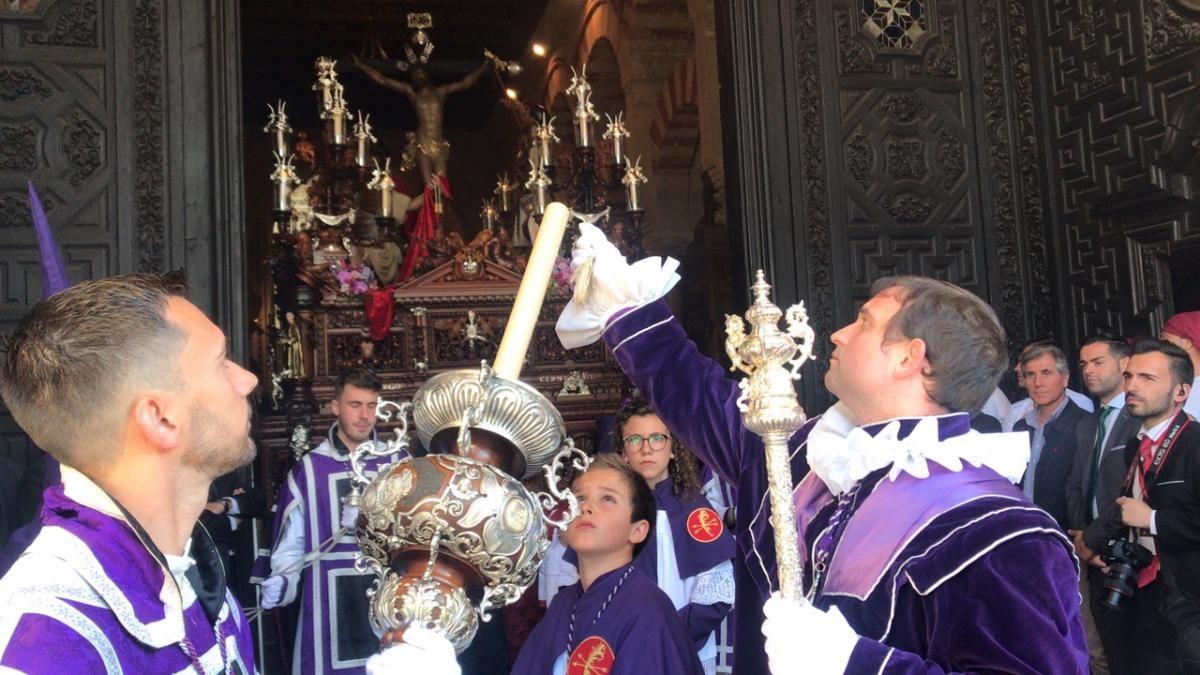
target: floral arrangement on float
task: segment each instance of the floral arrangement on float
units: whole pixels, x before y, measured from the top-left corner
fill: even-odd
[[[337,289],[340,294],[352,297],[356,297],[366,294],[377,285],[374,272],[369,266],[356,264],[347,261],[333,263],[330,268],[330,274],[337,285]]]

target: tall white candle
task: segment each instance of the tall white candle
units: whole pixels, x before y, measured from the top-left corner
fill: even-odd
[[[560,202],[553,202],[547,206],[537,235],[493,365],[494,372],[502,378],[513,381],[518,380],[540,312],[570,215],[568,208]]]

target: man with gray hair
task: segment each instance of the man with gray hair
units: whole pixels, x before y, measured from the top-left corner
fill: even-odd
[[[255,669],[249,624],[227,587],[217,548],[198,524],[212,480],[253,460],[248,397],[258,378],[228,359],[225,334],[183,296],[182,280],[169,275],[140,274],[83,282],[37,303],[19,323],[0,367],[0,393],[19,425],[62,466],[62,484],[45,490],[41,532],[0,582],[0,670],[35,674],[64,672],[153,673],[254,673]]]
[[[1030,459],[1020,486],[1025,495],[1055,518],[1064,531],[1068,529],[1070,521],[1067,502],[1066,487],[1074,460],[1076,447],[1076,429],[1087,413],[1073,402],[1066,394],[1069,381],[1068,363],[1064,352],[1054,344],[1042,342],[1031,345],[1020,356],[1019,367],[1033,406],[1014,426],[1013,431],[1028,433],[1030,438]]]

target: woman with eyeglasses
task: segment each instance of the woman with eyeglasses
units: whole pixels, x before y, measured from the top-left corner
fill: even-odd
[[[658,416],[641,397],[636,395],[617,416],[616,434],[620,435],[616,444],[626,460],[647,480],[655,495],[658,511],[655,527],[633,564],[656,581],[658,585],[672,600],[696,649],[706,673],[715,673],[717,657],[716,631],[732,608],[735,589],[731,561],[736,545],[717,512],[701,491],[698,461],[674,436]]]

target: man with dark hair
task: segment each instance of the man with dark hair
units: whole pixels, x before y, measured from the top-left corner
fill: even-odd
[[[1026,388],[1034,405],[1014,426],[1013,431],[1027,432],[1030,436],[1031,454],[1021,486],[1022,490],[1030,500],[1051,514],[1065,531],[1068,525],[1066,486],[1076,453],[1076,429],[1086,413],[1069,399],[1066,393],[1069,380],[1068,366],[1064,352],[1054,344],[1042,343],[1026,349],[1022,354],[1019,361]]]
[[[213,479],[253,460],[248,399],[258,379],[228,359],[224,333],[184,297],[181,279],[142,273],[79,283],[36,304],[16,328],[0,369],[0,392],[16,420],[37,444],[61,463],[62,483],[45,490],[41,532],[0,583],[0,669],[22,672],[255,673],[250,626],[226,586],[218,550],[197,525]]]
[[[825,414],[806,423],[790,439],[803,588],[812,605],[772,598],[767,603],[766,652],[759,636],[763,603],[777,586],[764,453],[761,439],[744,428],[736,403],[741,391],[720,365],[698,354],[662,298],[677,279],[674,261],[644,260],[630,267],[596,229],[583,224],[574,255],[576,268],[588,260],[592,270],[587,297],[570,303],[557,323],[560,339],[571,349],[602,339],[663,420],[716,474],[737,485],[737,577],[735,671],[751,673],[777,672],[919,673],[944,671],[1085,673],[1087,654],[1079,613],[1077,571],[1070,541],[1047,514],[1030,503],[1013,484],[1022,476],[1029,450],[1026,434],[980,434],[970,429],[969,411],[979,410],[1008,366],[1003,332],[993,311],[977,297],[951,284],[929,278],[899,277],[877,281],[856,320],[830,336],[835,347],[825,383],[840,401]]]
[[[1135,593],[1121,601],[1127,605],[1122,628],[1130,651],[1128,663],[1113,663],[1114,671],[1165,674],[1185,672],[1179,663],[1178,630],[1164,612],[1164,601],[1177,592],[1187,598],[1200,599],[1200,427],[1181,409],[1190,392],[1195,373],[1187,353],[1175,345],[1159,340],[1140,340],[1136,345],[1124,376],[1127,409],[1142,422],[1136,436],[1125,447],[1125,460],[1129,464],[1122,495],[1117,501],[1120,513],[1112,537],[1135,541],[1155,556],[1150,563],[1138,571]],[[1171,571],[1172,589],[1165,588],[1159,573],[1161,568]]]
[[[329,409],[336,418],[323,442],[296,463],[278,494],[271,559],[272,574],[262,584],[262,608],[267,609],[289,604],[300,597],[302,604],[293,651],[293,673],[314,674],[363,672],[367,658],[378,650],[378,641],[368,622],[369,605],[366,593],[375,578],[355,572],[354,553],[359,549],[355,534],[358,509],[345,503],[351,484],[350,450],[371,442],[379,452],[387,445],[375,437],[376,409],[382,388],[381,380],[367,368],[352,368],[338,375]],[[406,456],[403,452],[364,461],[365,473],[370,476]]]
[[[1075,455],[1065,491],[1070,529],[1082,567],[1081,594],[1086,601],[1082,613],[1087,628],[1093,673],[1107,673],[1106,652],[1118,652],[1125,646],[1114,629],[1113,617],[1098,609],[1107,567],[1098,554],[1104,552],[1108,523],[1112,521],[1127,465],[1123,455],[1125,443],[1135,434],[1141,423],[1125,408],[1124,375],[1132,350],[1127,341],[1110,335],[1101,334],[1086,338],[1079,350],[1080,369],[1086,390],[1099,401],[1098,413],[1084,416],[1077,426],[1075,436]]]
[[[1161,332],[1161,338],[1183,350],[1189,356],[1195,372],[1200,373],[1200,311],[1190,311],[1176,314],[1166,321]],[[1192,388],[1183,408],[1194,419],[1200,419],[1200,374],[1192,382]]]

